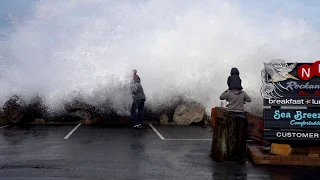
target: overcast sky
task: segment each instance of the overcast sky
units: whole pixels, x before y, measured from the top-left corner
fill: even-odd
[[[285,16],[292,17],[303,18],[310,24],[316,28],[320,30],[320,12],[320,0],[240,0],[235,2],[240,3],[241,7],[241,11],[249,15],[255,13],[256,20],[266,21],[270,21],[274,20],[276,14],[280,13]],[[8,17],[9,14],[20,21],[24,19],[29,14],[27,13],[32,13],[32,9],[35,5],[38,0],[0,0],[0,31],[6,31],[11,25],[10,19]],[[256,16],[257,12],[260,16]]]

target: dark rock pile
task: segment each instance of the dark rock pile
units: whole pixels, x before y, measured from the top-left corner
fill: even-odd
[[[82,123],[86,124],[119,123],[129,124],[133,123],[129,115],[125,116],[117,114],[115,109],[111,108],[110,104],[106,103],[99,106],[94,106],[80,100],[75,100],[70,103],[65,104],[64,111],[59,113],[49,112],[40,97],[36,97],[26,104],[22,97],[15,95],[8,100],[3,107],[3,112],[0,113],[0,125],[9,124],[27,124],[32,123],[36,124],[57,123]],[[144,116],[146,121],[149,121],[161,124],[166,124],[187,125],[203,123],[207,120],[204,106],[196,102],[188,101],[181,97],[162,105],[155,110],[150,108],[146,102]]]

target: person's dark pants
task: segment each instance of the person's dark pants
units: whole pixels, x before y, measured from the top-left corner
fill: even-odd
[[[131,116],[134,121],[135,125],[141,124],[142,126],[143,124],[143,120],[144,106],[145,100],[134,100],[132,104],[131,111]],[[137,109],[138,111],[138,116],[137,113]]]
[[[241,118],[246,118],[245,115],[244,111],[243,113],[241,112],[233,112],[234,115]]]

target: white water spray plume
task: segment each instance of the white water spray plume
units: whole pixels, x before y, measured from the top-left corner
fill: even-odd
[[[280,58],[290,62],[312,62],[318,58],[319,44],[320,40],[318,32],[304,20],[284,16],[275,12],[273,19],[268,22],[259,20],[259,15],[249,15],[243,12],[236,1],[208,0],[193,1],[179,0],[172,1],[166,0],[146,0],[142,1],[128,0],[42,0],[37,3],[31,15],[22,22],[14,22],[15,30],[9,34],[9,38],[1,42],[0,55],[1,66],[0,93],[0,103],[4,104],[12,95],[17,94],[28,100],[39,94],[51,110],[59,110],[66,102],[70,102],[76,97],[82,97],[86,102],[95,105],[109,100],[118,113],[128,113],[130,104],[132,100],[127,88],[132,74],[132,69],[137,69],[147,98],[146,104],[155,109],[160,105],[170,101],[181,94],[204,104],[208,113],[214,106],[220,106],[219,96],[227,87],[227,81],[231,68],[236,66],[239,70],[244,89],[252,98],[257,98],[255,106],[263,107],[260,92],[261,84],[260,73],[264,62]]]

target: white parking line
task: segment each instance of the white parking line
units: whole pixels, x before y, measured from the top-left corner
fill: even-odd
[[[181,140],[194,141],[198,141],[205,140],[203,141],[209,140],[210,141],[213,139],[163,139],[166,140]]]
[[[165,138],[154,128],[152,124],[149,124],[149,125],[160,138],[160,139],[165,140]]]
[[[166,140],[188,140],[193,141],[191,140],[200,141],[202,140],[207,141],[212,141],[212,139],[163,139]],[[247,142],[253,141],[251,140],[247,140]]]
[[[198,141],[205,140],[203,141],[209,140],[207,141],[212,141],[212,139],[163,139],[166,140],[188,140],[192,141],[193,140]],[[247,140],[247,142],[253,141],[251,140]]]
[[[149,125],[160,138],[161,140],[165,140],[178,141],[185,141],[183,140],[188,141],[212,141],[212,139],[165,139],[156,129],[152,124],[149,124]],[[247,142],[252,141],[254,140],[247,140]]]
[[[10,125],[8,125],[0,127],[0,129],[8,127]]]
[[[68,133],[63,139],[68,139],[75,130],[76,132],[76,130],[81,124],[82,123],[79,124]]]

